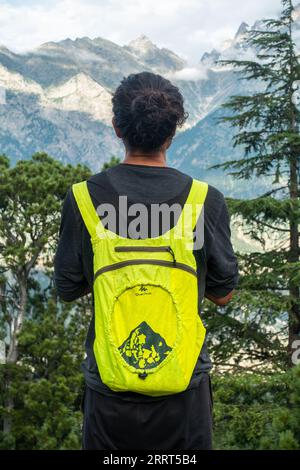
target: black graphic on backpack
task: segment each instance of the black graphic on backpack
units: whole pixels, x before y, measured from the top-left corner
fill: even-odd
[[[165,359],[172,349],[160,335],[152,330],[152,328],[144,321],[133,330],[132,330],[128,337],[119,348],[122,356],[128,364],[138,369],[148,369],[156,367],[159,364]]]

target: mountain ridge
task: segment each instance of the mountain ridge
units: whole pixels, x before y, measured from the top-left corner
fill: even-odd
[[[234,37],[218,48],[203,54],[196,66],[192,66],[174,52],[157,46],[144,34],[122,46],[100,36],[93,39],[86,36],[72,40],[68,38],[57,42],[49,41],[24,54],[14,53],[4,46],[0,46],[0,85],[4,98],[0,103],[0,151],[9,155],[15,161],[21,158],[28,158],[36,151],[46,151],[62,161],[74,163],[82,162],[90,165],[93,171],[99,171],[103,163],[113,154],[121,155],[123,151],[121,143],[114,134],[111,124],[112,113],[111,104],[111,95],[124,76],[146,70],[161,74],[178,86],[184,97],[185,107],[190,116],[184,127],[178,130],[168,154],[171,164],[195,177],[212,179],[204,167],[204,161],[208,166],[226,161],[232,153],[238,158],[242,153],[242,149],[232,149],[232,131],[217,124],[220,106],[233,94],[249,92],[252,88],[239,82],[231,67],[221,67],[218,63],[219,59],[255,57],[255,52],[245,44],[245,33],[250,29],[261,26],[261,20],[257,20],[251,27],[242,21]],[[219,173],[214,173],[223,190],[224,182]],[[231,182],[226,189],[230,195],[235,189]],[[300,22],[300,3],[298,9]],[[248,191],[242,188],[241,193]]]

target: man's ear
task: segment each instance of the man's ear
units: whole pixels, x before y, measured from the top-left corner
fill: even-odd
[[[121,132],[116,126],[115,121],[115,117],[113,117],[112,120],[112,124],[116,134],[118,138],[122,138],[122,136]]]

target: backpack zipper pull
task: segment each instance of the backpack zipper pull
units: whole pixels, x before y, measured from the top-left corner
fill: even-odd
[[[138,374],[139,378],[143,380],[145,380],[148,374],[144,371],[144,372]]]
[[[173,263],[175,267],[176,265],[176,260],[175,255],[173,249],[169,246],[168,248],[168,252],[172,255],[173,259]]]

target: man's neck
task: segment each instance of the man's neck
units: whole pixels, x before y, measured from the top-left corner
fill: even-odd
[[[123,163],[150,166],[166,167],[167,166],[166,161],[166,156],[165,152],[157,152],[149,154],[144,153],[140,153],[126,152],[125,159],[124,157]]]

